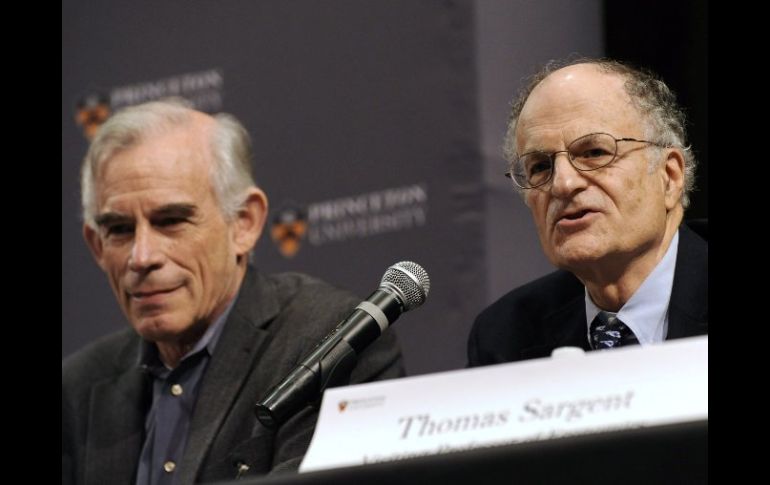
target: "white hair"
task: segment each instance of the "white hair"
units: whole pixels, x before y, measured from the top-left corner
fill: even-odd
[[[148,137],[191,122],[193,110],[186,101],[178,98],[149,102],[125,108],[117,112],[100,128],[83,161],[81,172],[81,195],[83,220],[94,228],[97,206],[95,187],[101,170],[118,152],[137,146]],[[213,161],[210,177],[222,214],[231,220],[245,201],[246,191],[255,185],[251,163],[252,153],[250,137],[241,123],[233,116],[223,113],[214,116],[215,125],[209,142]]]

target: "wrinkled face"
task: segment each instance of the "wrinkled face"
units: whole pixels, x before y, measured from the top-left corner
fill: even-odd
[[[619,142],[617,159],[606,167],[593,171],[578,171],[570,164],[566,153],[557,154],[553,179],[546,186],[525,190],[525,200],[532,212],[544,252],[552,263],[558,267],[573,271],[604,265],[622,265],[661,244],[666,227],[667,202],[666,193],[667,178],[664,161],[651,172],[649,161],[667,157],[662,151],[648,144],[633,142]],[[580,64],[555,71],[533,90],[520,115],[516,133],[516,147],[519,154],[539,150],[549,152],[564,150],[574,140],[589,133],[602,132],[621,138],[645,139],[643,120],[624,90],[622,77],[602,72],[592,65]]]
[[[236,263],[237,249],[233,242],[233,225],[227,222],[220,210],[209,177],[211,158],[206,129],[192,123],[168,132],[151,136],[135,147],[119,152],[104,165],[96,185],[98,231],[85,227],[85,236],[100,266],[106,273],[121,307],[131,324],[143,338],[153,341],[177,340],[191,334],[200,334],[224,309],[237,290],[239,275]]]

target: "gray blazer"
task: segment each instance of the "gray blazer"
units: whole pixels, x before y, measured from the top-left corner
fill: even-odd
[[[202,381],[184,455],[178,470],[177,484],[234,479],[241,462],[249,467],[248,475],[296,469],[310,442],[318,412],[310,406],[299,412],[276,431],[267,430],[256,419],[252,409],[259,398],[290,371],[308,351],[360,302],[360,298],[305,275],[289,273],[265,276],[250,267]],[[144,422],[151,400],[151,380],[138,369],[140,339],[133,329],[127,329],[98,340],[62,361],[62,484],[133,484],[144,435]],[[363,353],[351,377],[352,384],[404,376],[400,352],[394,332],[389,330]]]

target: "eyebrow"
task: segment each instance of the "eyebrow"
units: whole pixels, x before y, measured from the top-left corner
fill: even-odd
[[[151,218],[176,217],[186,218],[194,216],[197,212],[197,206],[193,204],[181,203],[176,203],[172,204],[168,204],[160,207],[152,212]]]
[[[123,223],[131,222],[133,218],[119,213],[112,212],[108,212],[99,215],[95,217],[95,223],[100,227]]]
[[[194,216],[197,212],[197,208],[194,204],[180,203],[174,203],[163,205],[152,212],[151,219],[170,217],[176,217],[185,218]],[[115,212],[106,212],[95,217],[96,225],[102,227],[117,224],[121,224],[133,222],[134,218],[127,215]]]

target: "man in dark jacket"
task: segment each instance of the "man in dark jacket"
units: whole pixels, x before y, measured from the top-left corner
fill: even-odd
[[[651,74],[610,60],[582,60],[565,64],[552,63],[534,77],[515,102],[505,140],[506,157],[510,163],[508,175],[530,209],[546,256],[560,270],[512,291],[483,311],[476,319],[468,343],[470,367],[547,356],[557,347],[576,346],[589,350],[610,348],[629,344],[647,345],[675,338],[706,334],[708,318],[708,244],[681,223],[694,180],[695,160],[686,142],[684,116],[668,86]]]
[[[119,303],[132,327],[89,345],[62,362],[62,483],[93,484],[190,484],[202,481],[223,481],[245,475],[297,469],[314,429],[317,412],[308,406],[276,430],[265,429],[254,417],[254,404],[360,301],[350,294],[301,274],[263,275],[249,264],[249,254],[261,234],[267,213],[267,196],[252,182],[250,138],[239,122],[229,115],[210,116],[175,102],[153,102],[121,110],[100,129],[83,162],[82,185],[85,239],[100,267],[107,275]],[[395,335],[388,331],[362,354],[350,378],[353,383],[404,375]]]

